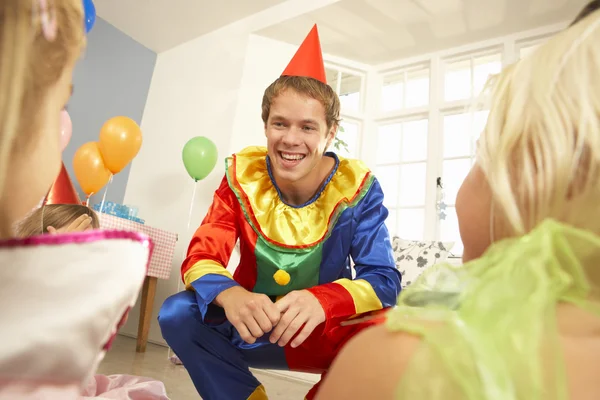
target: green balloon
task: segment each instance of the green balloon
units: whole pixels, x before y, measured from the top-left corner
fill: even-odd
[[[182,157],[184,165],[189,175],[196,181],[206,178],[214,168],[216,164],[218,156],[217,146],[209,139],[205,137],[194,137],[187,142],[182,151]]]

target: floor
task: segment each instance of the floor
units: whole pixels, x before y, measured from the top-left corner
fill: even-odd
[[[122,336],[118,336],[114,343],[112,348],[100,366],[98,373],[107,375],[116,374],[126,374],[150,377],[161,381],[165,384],[170,400],[195,400],[200,399],[184,367],[175,365],[168,360],[168,348],[149,343],[145,353],[135,353],[136,344],[134,339]],[[313,384],[296,378],[269,372],[253,371],[255,375],[265,386],[270,400],[302,400]]]

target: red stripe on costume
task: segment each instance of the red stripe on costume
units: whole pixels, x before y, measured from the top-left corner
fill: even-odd
[[[230,256],[228,252],[229,248],[226,244],[230,241],[231,232],[227,229],[222,229],[217,225],[212,224],[210,225],[201,225],[196,232],[192,239],[188,248],[188,254],[182,265],[181,272],[182,281],[185,275],[198,261],[205,260],[211,260],[221,264],[225,269],[227,265],[223,265],[224,260],[228,260]]]
[[[184,280],[185,274],[196,265],[196,263],[202,260],[210,260],[215,262],[226,268],[230,257],[238,237],[238,216],[241,211],[239,203],[235,195],[229,185],[226,177],[224,177],[219,188],[215,191],[213,201],[205,217],[193,236],[188,247],[186,258],[182,263],[181,272],[182,281]]]
[[[247,215],[251,220],[251,222],[261,236],[268,242],[279,247],[290,249],[303,249],[313,247],[315,246],[324,240],[329,232],[328,228],[323,235],[323,236],[313,243],[306,244],[298,246],[289,245],[275,241],[268,237],[263,231],[257,219],[254,214],[254,211],[246,194],[237,180],[237,170],[236,155],[232,154],[233,162],[231,163],[232,175],[231,183],[235,187],[235,191],[239,194],[242,205]],[[336,214],[339,208],[344,202],[353,203],[363,190],[367,182],[372,175],[370,170],[365,176],[351,199],[346,200],[342,198],[336,204],[328,218],[327,226],[331,225],[332,219]]]
[[[294,349],[288,344],[284,349],[287,364],[290,370],[321,374],[328,370],[335,358],[345,345],[351,339],[362,331],[373,326],[381,324],[385,322],[385,316],[381,315],[382,319],[378,317],[372,320],[365,321],[359,324],[347,326],[341,325],[339,318],[337,321],[327,325],[324,323],[318,326],[302,345]],[[316,388],[310,392],[314,397]],[[307,395],[307,399],[312,399],[311,395]]]
[[[284,352],[287,365],[290,370],[301,372],[321,374],[328,369],[336,355],[336,353],[324,333],[325,324],[320,324],[311,334],[299,347],[293,349],[289,343],[284,348]],[[291,343],[297,335],[295,335],[290,342]]]
[[[326,284],[318,285],[308,289],[319,301],[325,312],[327,319],[336,318],[342,316],[346,316],[356,314],[356,309],[354,304],[354,300],[350,293],[342,286],[336,283],[328,283]]]
[[[252,291],[256,284],[257,278],[257,264],[255,250],[258,238],[257,234],[247,221],[243,218],[242,226],[240,226],[241,235],[240,236],[240,262],[233,275],[235,280],[243,287],[248,290]]]

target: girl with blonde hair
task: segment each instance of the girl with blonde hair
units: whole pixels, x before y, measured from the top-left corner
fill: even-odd
[[[318,399],[521,400],[583,400],[600,398],[600,381],[596,372],[600,353],[600,135],[600,16],[597,1],[593,1],[572,26],[556,35],[530,56],[508,67],[490,82],[492,102],[488,121],[479,141],[476,164],[464,182],[456,200],[465,264],[460,267],[444,266],[429,270],[401,293],[397,306],[387,314],[386,323],[365,331],[343,350],[319,393]]]
[[[56,234],[14,239],[13,226],[30,212],[44,196],[57,176],[61,166],[60,135],[60,115],[72,92],[72,75],[75,64],[85,44],[83,4],[81,0],[1,0],[0,5],[0,317],[2,323],[0,346],[0,399],[77,399],[111,343],[123,315],[134,304],[144,279],[152,245],[148,238],[137,233],[93,230],[66,233],[56,226]],[[41,233],[43,220],[39,219],[39,228]]]

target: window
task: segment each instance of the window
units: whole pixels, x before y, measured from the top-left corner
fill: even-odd
[[[450,61],[445,64],[444,85],[444,101],[451,102],[461,100],[467,100],[478,97],[481,93],[490,75],[496,74],[500,72],[502,67],[502,58],[500,52],[492,54],[477,56],[472,56],[467,59],[463,59],[456,61]]]
[[[363,85],[364,77],[359,74],[344,72],[336,68],[326,68],[326,75],[328,83],[336,92],[340,99],[342,121],[331,150],[335,152],[340,156],[350,158],[360,158],[359,146],[361,134],[363,117],[362,111],[363,91]]]
[[[345,73],[342,73],[339,94],[342,112],[342,113],[355,112],[359,112],[361,108],[361,95],[362,77]]]
[[[337,134],[337,139],[341,142],[340,149],[336,151],[338,155],[348,158],[358,158],[359,156],[358,151],[360,126],[360,122],[349,120],[343,120],[340,125],[340,128]]]
[[[455,208],[455,199],[462,182],[473,165],[477,140],[487,120],[487,111],[466,112],[463,107],[457,108],[457,100],[467,105],[473,102],[481,93],[490,75],[500,72],[502,64],[501,52],[493,53],[474,54],[460,59],[449,59],[444,62],[440,81],[442,92],[430,87],[430,68],[424,65],[386,74],[383,78],[381,112],[385,119],[379,124],[377,135],[377,156],[375,173],[384,189],[384,203],[390,212],[386,223],[391,233],[411,240],[436,239],[455,242],[453,253],[462,254]],[[438,176],[442,177],[445,210],[437,210],[435,203],[434,185],[428,185],[428,180]],[[430,98],[437,93],[442,94],[435,108],[430,106]],[[433,125],[428,122],[433,115],[439,123]],[[428,112],[423,113],[423,108],[429,108]]]
[[[407,120],[380,126],[378,132],[378,158],[375,172],[384,192],[384,205],[389,209],[389,215],[386,223],[391,233],[409,239],[421,239],[423,234],[425,211],[427,160],[428,124],[428,119],[421,118],[419,119]]]
[[[428,56],[419,62],[381,73],[380,104],[378,115],[372,115],[376,128],[372,134],[376,143],[372,165],[384,192],[384,203],[390,212],[386,223],[391,233],[406,239],[451,241],[455,243],[451,251],[454,255],[461,256],[463,252],[455,206],[456,196],[463,181],[475,162],[476,143],[485,126],[489,112],[485,107],[487,100],[481,95],[490,76],[500,72],[504,63],[530,55],[546,38],[539,37],[516,41],[512,38],[499,40],[493,45],[465,54]],[[514,49],[514,54],[507,54],[507,60],[502,59],[506,49]],[[441,178],[443,189],[436,189],[437,176]]]
[[[472,112],[447,114],[442,117],[442,146],[443,150],[441,174],[443,187],[442,191],[443,197],[442,202],[446,208],[439,210],[439,240],[455,242],[452,250],[453,254],[462,254],[463,248],[458,228],[458,221],[455,206],[457,194],[464,180],[475,162],[476,150],[476,143],[485,126],[489,112],[488,110]]]
[[[410,108],[423,107],[428,105],[430,92],[429,87],[429,68],[421,67],[397,73],[391,74],[384,77],[381,102],[383,112],[395,111]]]
[[[502,68],[502,57],[500,51],[472,55],[455,61],[446,61],[444,75],[444,94],[442,107],[439,111],[441,115],[441,122],[438,135],[441,146],[441,163],[432,165],[436,172],[436,176],[441,176],[443,188],[437,197],[440,202],[436,206],[443,204],[442,208],[435,207],[436,218],[431,218],[437,225],[435,238],[444,241],[454,242],[452,253],[458,255],[462,254],[463,248],[458,227],[458,220],[455,207],[456,198],[463,181],[471,169],[475,161],[476,143],[485,126],[489,111],[481,110],[473,112],[457,111],[451,108],[456,101],[466,101],[467,108],[471,108],[480,98],[487,82],[491,76],[500,72]]]

